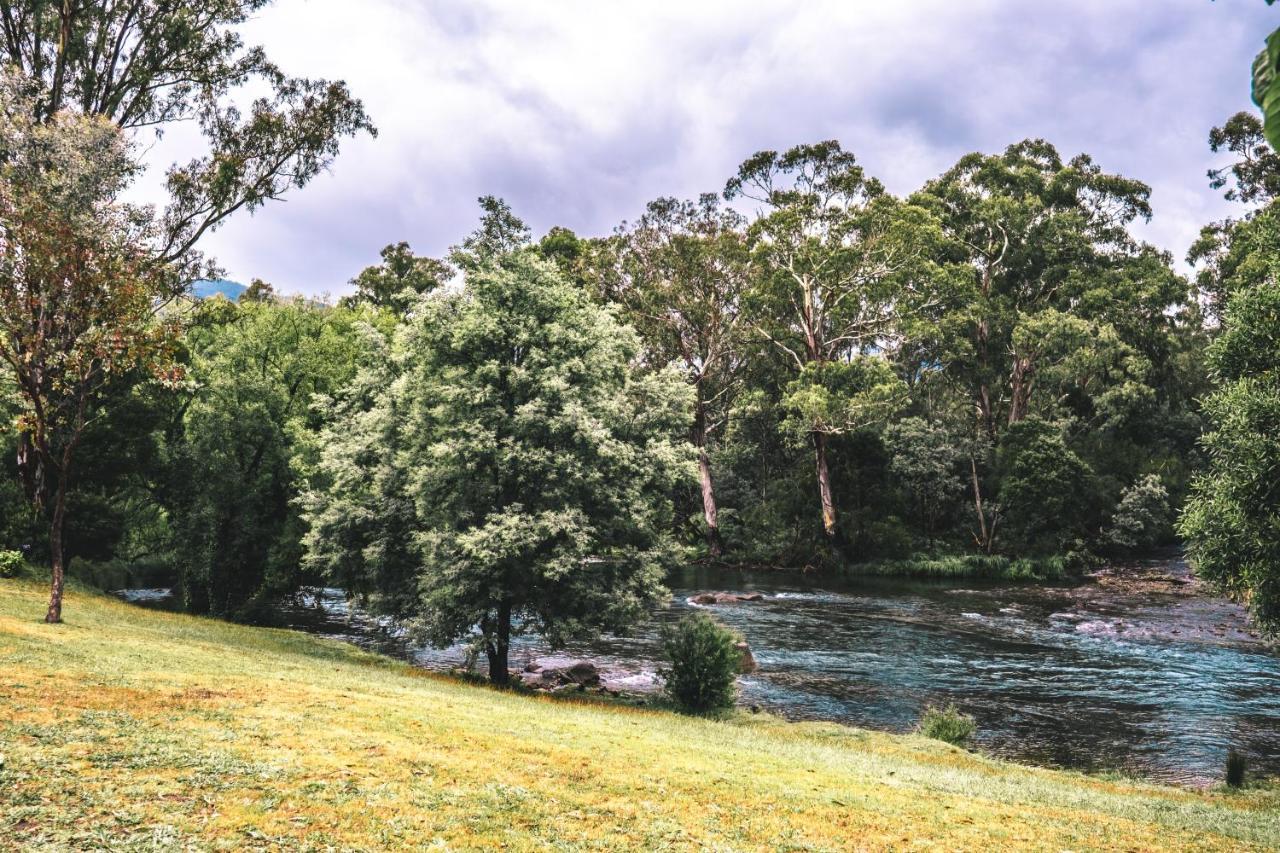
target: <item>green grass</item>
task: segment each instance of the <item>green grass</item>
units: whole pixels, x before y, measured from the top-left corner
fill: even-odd
[[[399,663],[295,632],[255,628],[142,610],[84,591],[69,595],[63,626],[43,625],[44,588],[30,581],[4,580],[0,593],[0,847],[59,849],[387,849],[406,848],[546,850],[1161,849],[1248,850],[1280,845],[1280,796],[1275,789],[1194,791],[1011,765],[916,736],[893,736],[825,724],[789,724],[750,714],[719,722],[642,709],[498,692],[413,670]]]
[[[1070,575],[1070,561],[1064,556],[1013,559],[997,555],[957,555],[937,557],[922,557],[857,564],[845,568],[842,573],[853,576],[874,576],[949,579],[973,578],[1016,581],[1049,581],[1062,579]]]

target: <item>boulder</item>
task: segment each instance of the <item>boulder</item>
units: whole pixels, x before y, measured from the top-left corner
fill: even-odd
[[[734,644],[740,655],[739,668],[739,673],[746,674],[754,672],[758,669],[758,665],[748,644],[746,641],[739,641]]]
[[[690,603],[701,605],[711,605],[742,602],[754,602],[763,600],[764,596],[759,593],[707,592],[696,594],[689,599]]]
[[[545,658],[531,661],[519,675],[522,684],[537,689],[553,689],[565,686],[584,687],[595,687],[600,685],[600,670],[590,661],[565,658]]]

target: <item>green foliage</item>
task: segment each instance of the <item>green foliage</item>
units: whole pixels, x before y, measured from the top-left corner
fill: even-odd
[[[1171,519],[1168,491],[1158,475],[1150,474],[1126,488],[1108,526],[1104,530],[1101,538],[1102,544],[1130,551],[1156,544],[1162,540],[1168,531]]]
[[[166,442],[166,478],[160,494],[172,529],[171,546],[187,608],[223,616],[236,616],[255,595],[275,595],[292,590],[300,581],[302,523],[293,502],[298,490],[295,471],[309,451],[309,434],[320,425],[310,406],[312,395],[336,392],[351,379],[359,347],[357,312],[315,306],[301,301],[213,304],[187,338],[190,351],[189,385],[181,417]]]
[[[19,576],[22,572],[25,562],[23,555],[17,551],[0,551],[0,578],[14,578]]]
[[[690,404],[687,385],[667,373],[638,372],[632,365],[639,348],[636,334],[574,287],[532,249],[509,249],[510,211],[502,206],[491,210],[480,230],[454,256],[467,275],[461,292],[435,294],[421,300],[395,337],[389,366],[382,368],[386,381],[362,377],[348,402],[336,402],[317,457],[315,487],[305,496],[308,563],[380,608],[413,618],[424,636],[441,645],[469,637],[487,653],[491,679],[504,682],[511,633],[535,630],[554,645],[591,631],[624,628],[662,593],[661,578],[672,557],[669,495],[692,475],[690,446],[685,442]]]
[[[918,724],[917,732],[926,737],[963,747],[969,742],[976,731],[976,723],[973,717],[963,713],[952,703],[944,707],[930,706],[925,709]]]
[[[443,286],[453,275],[453,269],[446,262],[431,258],[414,256],[407,241],[386,246],[381,251],[382,263],[365,269],[349,283],[356,287],[356,293],[344,299],[342,304],[352,307],[363,303],[388,310],[397,315],[403,315],[419,296]]]
[[[1275,471],[1280,469],[1280,362],[1275,344],[1280,338],[1280,286],[1272,283],[1239,293],[1230,301],[1225,330],[1209,349],[1209,363],[1219,385],[1203,406],[1211,428],[1202,439],[1210,460],[1206,472],[1195,480],[1178,529],[1188,541],[1188,554],[1198,573],[1222,591],[1248,603],[1263,630],[1280,631],[1280,533],[1275,522],[1280,503],[1275,487]]]
[[[910,515],[920,532],[928,539],[946,527],[954,515],[962,497],[965,485],[962,466],[966,456],[960,442],[943,424],[929,422],[919,417],[906,417],[890,425],[885,432],[886,445],[891,455],[890,473],[905,496]]]
[[[846,574],[940,579],[976,578],[1015,581],[1043,581],[1064,579],[1072,572],[1072,562],[1062,554],[1046,557],[1013,559],[1002,555],[968,554],[938,557],[917,557],[905,560],[885,560],[851,566],[846,569]]]
[[[692,714],[712,714],[732,708],[736,697],[736,678],[742,655],[736,645],[738,638],[704,612],[693,612],[663,632],[663,653],[670,666],[661,672],[666,696],[682,710]]]
[[[1251,96],[1254,102],[1262,111],[1264,118],[1263,131],[1274,149],[1280,149],[1280,30],[1275,30],[1267,38],[1265,47],[1255,58],[1252,68]],[[1268,0],[1269,5],[1274,1]]]
[[[1091,499],[1096,493],[1095,477],[1087,464],[1067,446],[1059,429],[1039,419],[1030,419],[1011,426],[999,457],[1001,475],[999,497],[1008,537],[1023,553],[1040,554],[1062,553],[1084,534],[1084,528],[1093,510]]]

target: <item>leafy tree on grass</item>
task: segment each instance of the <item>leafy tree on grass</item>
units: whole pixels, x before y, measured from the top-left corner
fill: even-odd
[[[489,221],[510,211],[498,205],[459,254],[467,276],[462,291],[431,294],[420,300],[396,335],[386,385],[356,387],[322,440],[313,489],[305,496],[308,560],[353,593],[367,595],[379,609],[413,618],[422,634],[440,646],[468,638],[487,658],[490,681],[507,683],[512,636],[532,630],[556,645],[576,635],[628,627],[663,593],[662,576],[672,557],[670,491],[693,478],[692,453],[685,439],[690,407],[688,386],[675,375],[637,371],[638,337],[530,248],[513,248],[509,223]]]
[[[36,122],[30,82],[8,71],[0,80],[0,276],[0,355],[21,407],[17,419],[19,472],[27,497],[48,521],[52,582],[46,622],[60,623],[66,564],[64,538],[79,449],[88,428],[100,416],[103,397],[112,378],[139,369],[166,383],[179,378],[172,361],[174,326],[157,318],[158,309],[182,289],[191,269],[157,258],[152,249],[158,231],[149,211],[124,204],[119,199],[137,169],[120,131],[108,122],[64,112]]]

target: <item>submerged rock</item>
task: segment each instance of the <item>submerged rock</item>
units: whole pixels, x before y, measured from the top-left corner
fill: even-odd
[[[763,594],[755,593],[706,592],[693,595],[688,599],[691,604],[702,605],[711,605],[742,602],[753,602],[765,600]]]

